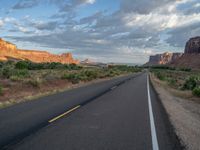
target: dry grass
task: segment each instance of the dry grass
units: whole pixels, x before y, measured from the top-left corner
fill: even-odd
[[[175,96],[180,97],[186,99],[192,100],[196,100],[200,99],[198,98],[194,96],[193,96],[191,91],[187,90],[184,91],[173,88],[170,86],[169,85],[167,82],[159,80],[158,77],[157,79],[153,73],[151,73],[150,76],[152,83],[158,85],[156,86],[161,86],[166,90]]]

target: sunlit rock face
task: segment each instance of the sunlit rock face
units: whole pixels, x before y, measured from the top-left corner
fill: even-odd
[[[185,50],[185,54],[198,53],[200,53],[200,36],[196,37],[195,37],[188,39],[190,40],[186,43]]]
[[[181,57],[182,55],[182,53],[173,53],[165,52],[167,53],[152,55],[154,56],[150,56],[149,61],[146,65],[163,65],[168,64]]]
[[[5,41],[1,39],[0,40],[0,59],[1,61],[12,60],[28,60],[30,61],[39,63],[44,62],[59,62],[65,64],[79,64],[79,61],[74,59],[73,58],[71,53],[64,53],[60,55],[51,54],[51,53],[45,51],[29,50],[23,50],[17,49],[16,45],[13,44]]]

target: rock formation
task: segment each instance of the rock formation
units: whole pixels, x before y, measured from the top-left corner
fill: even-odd
[[[79,62],[78,60],[74,60],[71,53],[64,53],[60,55],[51,54],[51,53],[45,51],[29,50],[25,50],[17,49],[16,45],[13,44],[8,42],[1,39],[0,40],[0,61],[13,60],[28,60],[30,61],[39,63],[44,62],[59,62],[65,64],[78,64]]]
[[[163,65],[168,64],[181,57],[182,55],[182,53],[173,53],[165,52],[167,53],[152,55],[154,56],[150,56],[149,61],[149,62],[144,65]]]
[[[185,50],[185,54],[198,53],[200,53],[200,36],[196,37],[195,37],[188,39],[190,40],[186,43]]]
[[[171,66],[180,67],[184,67],[196,69],[200,69],[200,37],[192,37],[194,38],[190,38],[188,42],[186,43],[185,50],[184,54],[178,59],[171,63]]]

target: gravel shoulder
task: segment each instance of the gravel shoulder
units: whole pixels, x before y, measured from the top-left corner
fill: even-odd
[[[178,97],[173,94],[168,86],[164,85],[157,79],[152,75],[151,74],[151,79],[152,83],[160,98],[169,116],[169,118],[171,122],[175,129],[176,134],[178,135],[180,139],[182,144],[189,150],[200,150],[200,104],[196,101],[191,101],[191,100]]]

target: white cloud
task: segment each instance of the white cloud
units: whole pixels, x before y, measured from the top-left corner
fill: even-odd
[[[86,3],[92,4],[95,3],[95,0],[86,0]]]
[[[4,24],[3,20],[0,20],[0,26],[1,28]]]
[[[200,7],[200,3],[196,3],[194,6],[194,7],[199,8]]]

